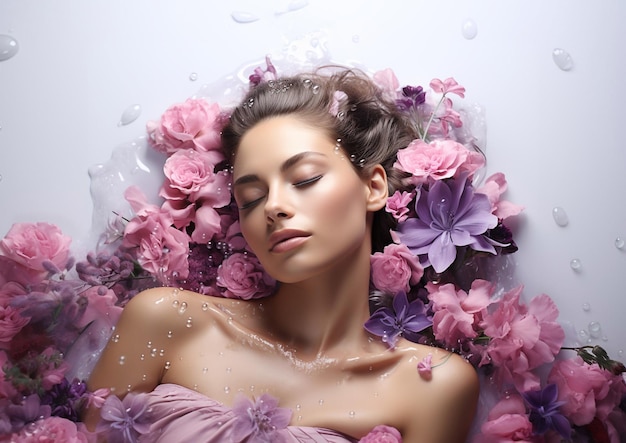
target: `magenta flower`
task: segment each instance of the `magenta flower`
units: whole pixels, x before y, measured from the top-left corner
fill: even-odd
[[[416,191],[409,192],[396,190],[394,194],[388,198],[386,205],[386,211],[390,213],[398,222],[403,222],[408,218],[410,210],[409,210],[408,206],[411,201],[416,195]]]
[[[399,292],[394,296],[392,308],[384,306],[376,310],[366,322],[364,326],[367,331],[377,336],[382,337],[382,341],[386,343],[393,349],[400,335],[411,341],[418,341],[418,333],[432,325],[431,319],[427,316],[426,307],[419,298],[409,303],[408,298],[405,292]]]
[[[489,229],[497,227],[498,219],[491,212],[491,204],[485,195],[475,193],[464,173],[460,177],[448,180],[439,180],[433,183],[428,190],[423,189],[415,207],[418,218],[411,218],[400,225],[398,235],[401,241],[416,255],[427,254],[427,262],[431,264],[436,272],[440,273],[446,270],[456,259],[456,246],[468,246],[475,250],[496,254],[495,248],[483,234]]]
[[[275,67],[267,55],[265,59],[266,63],[266,69],[264,70],[260,67],[255,68],[253,73],[249,77],[250,85],[257,86],[264,81],[275,80],[277,79],[277,71]]]
[[[106,400],[101,410],[101,419],[96,428],[96,434],[105,435],[108,443],[133,443],[137,442],[140,436],[148,432],[150,425],[150,421],[148,405],[145,394],[137,394],[129,393],[122,401],[116,395],[110,395]]]
[[[529,417],[530,422],[533,424],[533,430],[535,434],[544,434],[551,429],[556,430],[565,440],[569,440],[571,432],[571,426],[568,420],[559,411],[560,406],[564,404],[564,401],[558,401],[558,386],[555,384],[549,384],[543,389],[524,392],[523,397],[531,411]]]
[[[235,425],[232,431],[231,441],[245,441],[251,443],[260,443],[279,442],[284,440],[281,431],[287,427],[291,418],[292,413],[291,409],[278,407],[278,400],[268,394],[264,394],[253,401],[242,395],[238,396],[232,409],[235,416]]]
[[[465,88],[457,83],[454,78],[450,77],[442,81],[442,80],[436,78],[431,81],[430,86],[432,90],[438,93],[441,93],[445,95],[449,93],[453,93],[463,98],[465,93]]]
[[[396,428],[385,425],[377,425],[365,436],[361,439],[360,439],[358,443],[402,443],[402,437],[400,433]]]

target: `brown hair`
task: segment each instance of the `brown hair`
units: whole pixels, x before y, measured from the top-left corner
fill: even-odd
[[[322,69],[312,74],[304,74],[267,81],[251,88],[240,105],[232,113],[229,121],[222,133],[222,146],[228,158],[233,159],[243,135],[262,120],[279,115],[295,115],[305,122],[326,132],[330,138],[338,141],[341,147],[349,157],[359,175],[378,164],[382,165],[387,172],[389,196],[402,187],[402,179],[405,175],[393,167],[398,150],[407,146],[415,137],[411,126],[397,110],[394,103],[384,98],[382,91],[364,74],[358,71],[326,66],[325,70],[332,70],[329,74],[322,74]],[[372,246],[374,251],[378,251],[391,242],[389,230],[395,226],[395,220],[383,208],[374,215],[372,234]],[[336,91],[346,93],[345,99],[340,100],[336,116],[329,112]]]

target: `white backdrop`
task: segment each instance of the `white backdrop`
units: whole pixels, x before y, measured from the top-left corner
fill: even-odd
[[[618,0],[506,0],[423,0],[419,1],[311,0],[234,0],[219,3],[200,0],[115,0],[0,0],[0,60],[0,112],[0,236],[15,222],[51,221],[73,238],[77,252],[93,245],[89,170],[110,180],[115,171],[108,159],[117,146],[118,156],[141,154],[145,121],[157,118],[170,105],[197,93],[204,86],[244,66],[257,65],[267,53],[276,57],[295,51],[294,42],[307,42],[311,50],[325,49],[336,62],[362,64],[372,70],[393,67],[402,84],[427,84],[431,78],[453,76],[467,88],[467,101],[480,103],[486,109],[488,172],[504,171],[509,181],[508,199],[527,208],[514,227],[520,251],[514,255],[517,280],[524,283],[526,298],[545,292],[558,302],[562,322],[572,329],[573,338],[597,321],[601,329],[591,341],[605,346],[612,356],[623,360],[626,343],[626,247],[617,248],[616,238],[626,239],[625,148],[622,138],[623,104],[626,100],[625,2]],[[564,71],[554,62],[553,53],[558,47],[571,55],[572,68]],[[122,113],[135,103],[141,107],[137,120],[118,127]],[[145,158],[135,177],[126,173],[122,181],[150,180],[144,169],[153,168]],[[567,227],[558,226],[551,215],[554,207],[561,207],[570,218]],[[572,258],[581,261],[578,271],[570,267]],[[119,190],[112,183],[110,195]]]

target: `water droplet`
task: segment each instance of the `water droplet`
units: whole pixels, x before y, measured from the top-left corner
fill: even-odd
[[[119,357],[119,363],[120,365],[124,365],[125,363],[125,355],[124,357],[123,355]]]
[[[307,6],[308,4],[308,0],[292,0],[289,4],[287,8],[288,11],[295,11],[303,8]]]
[[[242,24],[250,23],[259,20],[259,17],[251,13],[240,11],[236,11],[232,13],[231,14],[231,18],[236,22]]]
[[[563,227],[568,225],[569,221],[568,215],[564,209],[560,207],[554,207],[552,211],[552,213],[555,223],[559,226]]]
[[[318,400],[318,403],[321,407],[324,403],[324,400],[323,399],[319,399],[321,400]]]
[[[349,415],[351,419],[355,418],[355,411],[351,411],[350,410]]]
[[[156,357],[157,353],[157,349],[155,348],[153,348],[150,353],[151,357]]]
[[[224,391],[227,395],[230,391],[230,387],[226,386],[225,388],[224,386]]]
[[[167,338],[172,338],[173,334],[173,333],[172,331],[168,331],[167,336]]]
[[[124,126],[129,124],[133,122],[140,116],[141,112],[141,106],[138,104],[133,104],[124,110],[118,123],[118,126]]]
[[[570,261],[570,266],[572,270],[576,271],[580,271],[581,269],[581,262],[579,259],[575,258]]]
[[[352,36],[352,42],[355,43],[359,43],[360,41],[360,36],[356,34]]]
[[[477,27],[476,23],[472,20],[468,19],[463,23],[462,28],[462,34],[464,38],[470,40],[475,38],[477,34]]]
[[[147,348],[150,349],[152,348],[152,343],[153,342],[149,341],[147,343]]]
[[[590,337],[595,339],[600,338],[601,334],[602,336],[602,331],[600,323],[596,321],[591,321],[588,326]]]
[[[182,302],[179,307],[178,309],[178,313],[181,314],[182,314],[186,311],[188,306],[186,302]]]
[[[147,375],[145,374],[142,375],[142,380],[145,381],[147,380]]]
[[[208,372],[208,368],[206,367],[205,366],[202,370],[203,374],[206,374]]]
[[[111,340],[113,343],[117,343],[119,342],[119,338],[120,338],[119,334],[115,334],[112,338]]]
[[[621,360],[624,354],[624,351],[621,349],[617,351],[617,355],[620,359]]]
[[[171,362],[170,361],[166,361],[164,367],[166,370],[170,369],[171,365]]]
[[[141,354],[140,356],[140,360],[143,361],[145,360],[145,354]]]
[[[626,243],[624,239],[620,237],[617,237],[614,243],[616,248],[621,250],[622,249],[623,249]],[[0,175],[0,179],[1,181],[1,177]]]
[[[189,80],[192,81],[196,81],[198,78],[198,74],[196,72],[192,72],[189,76]]]
[[[209,307],[208,305],[209,304],[205,302],[205,303],[202,304],[202,309],[203,311],[207,311]]]
[[[4,61],[9,59],[16,55],[19,49],[19,45],[17,41],[13,37],[6,35],[0,35],[0,61]]]
[[[572,69],[574,65],[572,58],[568,52],[560,48],[555,48],[552,53],[553,60],[560,69],[564,71],[568,71]]]
[[[186,322],[186,326],[187,328],[191,328],[192,326],[192,319],[193,318],[189,317]]]
[[[588,312],[591,310],[590,304],[586,302],[584,303],[583,303],[582,307],[583,311]]]
[[[178,308],[180,304],[179,300],[174,300],[172,303],[172,307],[176,309],[178,309]]]
[[[589,339],[589,334],[587,330],[582,329],[578,332],[578,336],[581,343],[586,343]]]

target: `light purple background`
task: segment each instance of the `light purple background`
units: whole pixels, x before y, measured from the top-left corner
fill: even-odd
[[[598,321],[603,331],[593,342],[605,346],[612,356],[623,360],[626,341],[626,252],[615,247],[616,237],[626,238],[624,107],[626,99],[625,2],[575,0],[335,1],[211,1],[0,0],[0,33],[17,39],[20,51],[12,58],[0,63],[0,236],[15,222],[52,221],[74,238],[74,250],[82,252],[93,245],[89,168],[104,171],[107,181],[115,174],[108,160],[116,147],[119,156],[146,156],[138,166],[98,198],[116,201],[120,188],[131,182],[150,183],[151,156],[142,151],[145,122],[159,117],[167,106],[183,100],[239,68],[261,61],[267,53],[277,57],[300,50],[292,42],[324,42],[332,60],[342,63],[360,63],[372,70],[393,67],[402,84],[427,84],[431,78],[453,76],[467,88],[467,103],[479,102],[486,111],[489,172],[504,171],[510,183],[508,199],[527,207],[515,228],[520,251],[515,255],[516,279],[525,284],[526,298],[546,292],[558,303],[561,321],[574,332],[588,329],[589,322]],[[565,72],[554,63],[552,53],[558,47],[570,53],[575,67]],[[132,124],[117,126],[123,111],[135,103],[141,105],[141,114]],[[568,212],[569,225],[561,228],[552,219],[552,209],[557,206]],[[477,27],[476,38],[465,38],[462,30],[469,20]],[[236,11],[259,19],[243,25],[232,18]],[[96,212],[96,228],[102,225],[102,214],[116,203],[106,202]],[[569,267],[572,259],[580,259],[581,267],[577,273]]]

